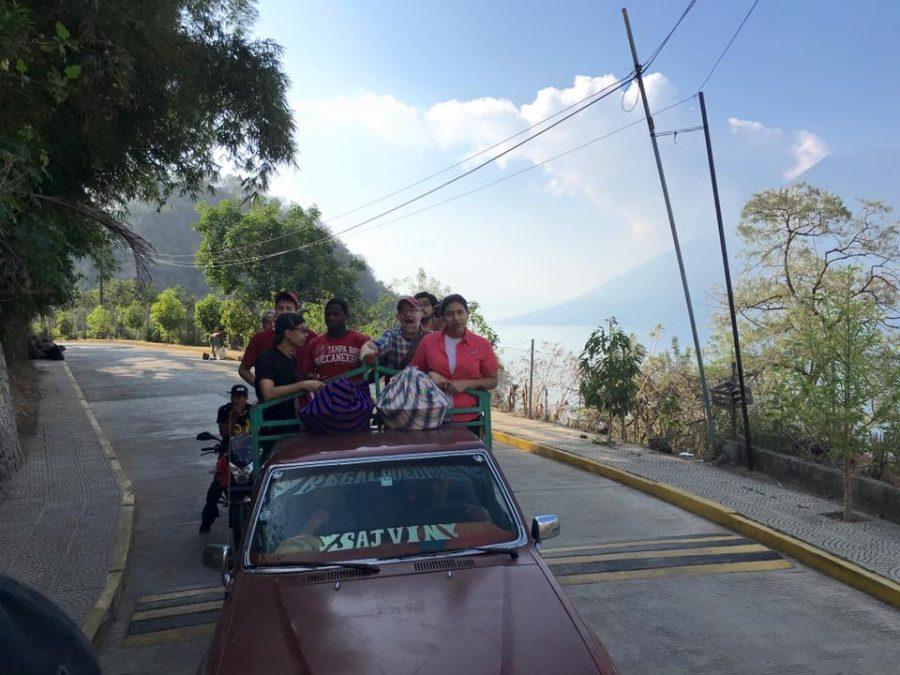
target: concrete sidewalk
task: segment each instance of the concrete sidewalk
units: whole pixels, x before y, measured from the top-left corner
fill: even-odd
[[[841,510],[838,503],[750,477],[741,475],[695,460],[687,460],[649,450],[639,446],[619,443],[613,447],[595,444],[578,430],[540,421],[526,419],[493,410],[493,429],[535,442],[569,451],[645,478],[668,484],[693,494],[725,505],[741,515],[810,544],[896,582],[900,581],[900,525],[875,518],[863,522],[847,523],[823,515]]]
[[[121,534],[123,495],[118,478],[63,362],[36,361],[42,397],[36,433],[24,443],[25,465],[4,486],[0,498],[0,573],[11,576],[42,593],[58,604],[94,639],[104,619],[115,590],[110,588],[109,578]]]

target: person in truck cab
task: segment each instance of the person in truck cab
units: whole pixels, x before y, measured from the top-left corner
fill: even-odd
[[[467,301],[460,294],[451,294],[444,298],[438,311],[445,324],[443,331],[430,333],[421,340],[411,364],[429,374],[434,382],[453,397],[453,408],[468,408],[477,406],[477,399],[464,390],[471,389],[490,391],[497,387],[499,365],[490,342],[486,339],[471,332],[467,327],[469,315]],[[469,421],[477,418],[477,413],[454,414],[453,421]]]
[[[312,373],[318,380],[329,380],[357,367],[360,361],[360,349],[370,340],[369,336],[348,329],[349,313],[348,302],[334,297],[326,303],[324,312],[327,332],[313,339],[307,347],[307,356]]]
[[[274,322],[266,326],[266,320],[264,315],[263,322],[263,329],[253,335],[245,351],[238,370],[239,376],[251,386],[255,386],[256,380],[254,373],[252,372],[260,355],[265,351],[274,347]],[[299,312],[299,302],[295,293],[282,289],[275,294],[275,305],[274,314],[276,318],[286,312]],[[309,334],[307,340],[316,337],[316,333],[307,329]]]
[[[397,370],[401,370],[408,365],[419,342],[426,332],[421,323],[422,311],[416,297],[404,296],[397,300],[396,307],[397,326],[384,332],[381,337],[366,343],[361,349],[360,355],[362,360],[372,364],[377,356],[381,365]]]

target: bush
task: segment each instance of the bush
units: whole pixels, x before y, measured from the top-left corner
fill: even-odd
[[[70,339],[75,336],[75,326],[70,312],[66,311],[59,311],[55,318],[55,336]]]
[[[178,334],[187,316],[187,312],[175,289],[169,288],[159,294],[156,301],[152,305],[150,309],[151,319],[157,327],[164,341],[173,343],[177,341]]]
[[[126,327],[133,331],[134,335],[139,336],[145,324],[145,309],[140,301],[135,300],[125,308],[122,314],[122,319]]]
[[[88,336],[94,338],[107,338],[113,333],[113,316],[104,306],[98,306],[86,317]]]
[[[221,327],[222,321],[222,317],[223,303],[213,295],[211,293],[195,304],[195,317],[207,334],[215,332]]]
[[[222,311],[222,323],[230,344],[237,347],[247,345],[257,326],[257,321],[254,313],[249,310],[239,301],[233,299],[225,302]]]

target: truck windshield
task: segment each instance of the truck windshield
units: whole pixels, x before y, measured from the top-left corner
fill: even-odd
[[[383,559],[409,555],[448,552],[472,547],[502,544],[518,540],[519,530],[513,512],[483,454],[474,454],[333,465],[276,469],[269,480],[253,530],[249,560],[253,566],[279,566],[312,562],[378,558]]]

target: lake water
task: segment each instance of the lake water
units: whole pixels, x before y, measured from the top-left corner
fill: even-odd
[[[584,325],[531,325],[497,324],[493,326],[500,336],[500,350],[505,358],[514,359],[521,353],[526,353],[530,348],[530,341],[534,338],[537,350],[541,342],[559,343],[576,355],[580,353],[587,339],[596,326]]]

